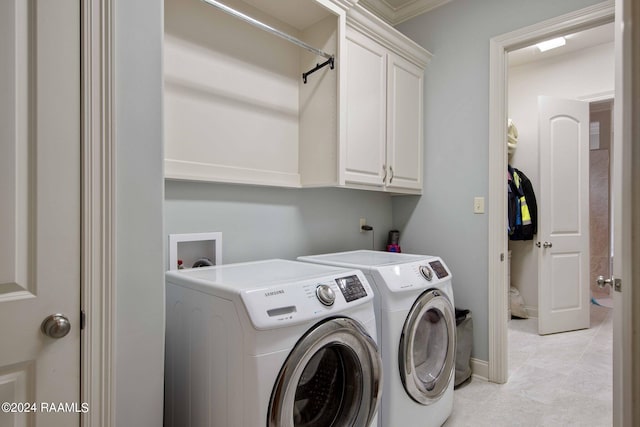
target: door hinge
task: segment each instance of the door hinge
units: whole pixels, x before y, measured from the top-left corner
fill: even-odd
[[[500,256],[500,260],[501,262],[504,261],[504,253],[501,253]]]
[[[81,310],[80,317],[80,329],[83,330],[85,329],[86,322],[86,318],[85,311],[83,310]]]

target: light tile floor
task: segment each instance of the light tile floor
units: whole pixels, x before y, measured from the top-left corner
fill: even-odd
[[[537,335],[537,319],[511,319],[509,326],[509,379],[506,384],[500,385],[473,378],[471,382],[455,391],[453,413],[446,423],[445,427],[520,426],[524,427],[561,426],[599,427],[612,425],[612,312],[610,308],[591,305],[591,329],[544,336]]]

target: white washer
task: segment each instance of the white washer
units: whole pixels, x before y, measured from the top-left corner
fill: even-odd
[[[361,271],[283,260],[263,261],[166,272],[167,303],[165,389],[165,426],[247,427],[366,426],[377,424],[377,412],[382,386],[382,363],[375,340],[376,335],[372,288]]]
[[[443,424],[452,412],[456,344],[455,313],[451,277],[451,272],[439,257],[362,250],[348,252],[300,257],[301,261],[361,269],[374,288],[378,338],[382,355],[385,380],[378,424],[383,427],[400,426],[436,427]]]

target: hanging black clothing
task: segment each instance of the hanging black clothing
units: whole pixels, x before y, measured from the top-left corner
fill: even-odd
[[[537,231],[537,203],[532,184],[526,175],[521,171],[515,168],[509,167],[509,172],[511,176],[509,183],[510,197],[509,195],[510,211],[513,203],[511,199],[514,199],[516,207],[515,210],[516,214],[513,220],[513,228],[511,228],[512,222],[511,216],[509,220],[510,230],[510,240],[532,240]]]

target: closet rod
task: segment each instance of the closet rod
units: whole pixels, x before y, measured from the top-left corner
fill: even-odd
[[[258,28],[282,38],[305,49],[310,52],[328,59],[333,59],[333,55],[329,54],[306,43],[294,37],[268,25],[227,6],[215,0],[202,0],[202,1],[223,11],[230,15],[240,19]]]

